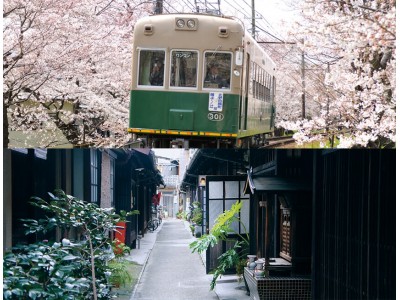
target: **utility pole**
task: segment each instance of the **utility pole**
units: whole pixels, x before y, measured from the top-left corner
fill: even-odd
[[[302,119],[305,119],[305,60],[304,43],[304,38],[302,41],[303,46],[302,53],[301,70],[302,88]]]
[[[255,26],[256,28],[255,23],[255,2],[256,1],[252,0],[252,36],[255,40],[255,31],[256,33]]]
[[[330,104],[330,96],[328,91],[327,98],[327,109],[326,120],[328,124],[325,130],[328,135],[328,138],[330,142],[330,147],[332,148],[334,147],[335,137],[334,132],[331,136],[329,133],[329,122]],[[330,73],[330,64],[328,61],[327,72],[328,73]]]
[[[221,14],[220,4],[221,0],[210,0],[212,1],[206,0],[195,0],[194,3],[195,1],[196,12],[198,13],[202,13],[216,15],[220,16]]]
[[[156,0],[156,2],[154,12],[156,14],[162,14],[163,12],[163,0]]]
[[[327,103],[327,115],[329,115],[330,105],[330,97],[328,92]],[[328,61],[327,72],[328,73],[330,73],[330,64]]]

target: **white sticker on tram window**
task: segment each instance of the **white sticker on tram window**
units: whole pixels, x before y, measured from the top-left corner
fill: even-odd
[[[221,112],[223,108],[223,93],[219,92],[210,92],[209,95],[209,103],[208,110],[211,111]]]

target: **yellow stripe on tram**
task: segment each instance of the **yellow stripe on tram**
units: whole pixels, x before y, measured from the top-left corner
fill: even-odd
[[[156,129],[148,129],[132,128],[128,128],[127,132],[136,133],[143,133],[158,134],[175,135],[194,136],[198,136],[219,137],[237,137],[237,134],[225,133],[209,132],[205,132],[199,131],[201,132],[193,131],[178,131],[174,130]]]

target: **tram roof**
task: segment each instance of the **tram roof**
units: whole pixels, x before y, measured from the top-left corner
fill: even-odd
[[[178,16],[185,17],[194,17],[215,18],[231,20],[238,22],[235,17],[231,16],[227,16],[223,15],[222,16],[218,15],[207,14],[201,13],[173,13],[169,14],[165,14],[151,15],[143,17],[140,19],[138,21],[145,18],[174,18]]]
[[[149,23],[159,23],[170,22],[175,23],[176,18],[191,18],[196,19],[200,22],[213,22],[218,21],[219,26],[226,26],[239,25],[244,32],[244,27],[242,23],[238,20],[232,17],[224,16],[220,16],[204,14],[196,13],[181,13],[179,14],[168,14],[154,15],[143,17],[136,22],[135,27],[140,27],[144,26]]]

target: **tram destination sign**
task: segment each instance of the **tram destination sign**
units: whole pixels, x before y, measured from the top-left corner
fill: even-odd
[[[212,112],[221,112],[223,109],[223,93],[219,92],[210,92],[209,95],[209,101],[208,110]]]

